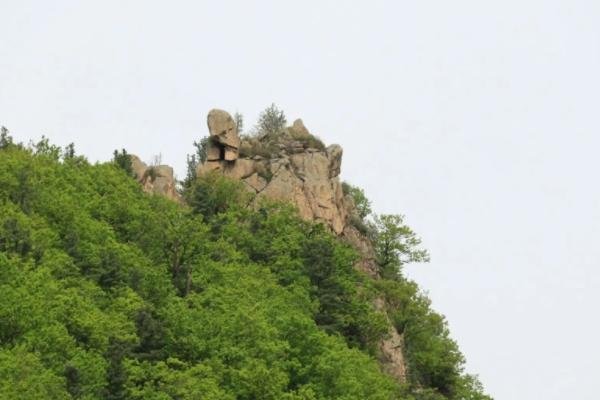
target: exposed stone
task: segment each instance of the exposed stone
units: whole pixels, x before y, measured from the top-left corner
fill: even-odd
[[[342,147],[336,144],[327,147],[326,152],[330,163],[329,166],[330,176],[331,178],[339,176],[341,169],[341,163],[342,159],[343,151]]]
[[[221,152],[222,154],[221,148],[219,145],[209,140],[206,147],[207,161],[216,161],[221,160]]]
[[[379,360],[385,372],[386,372],[397,379],[401,382],[406,382],[407,376],[407,372],[406,361],[404,355],[404,336],[398,333],[398,332],[389,318],[386,311],[385,300],[381,298],[377,298],[374,303],[375,309],[381,312],[387,320],[388,326],[388,333],[386,337],[379,342]]]
[[[310,133],[306,127],[301,119],[296,119],[290,128],[293,132],[299,135],[304,135],[309,137]]]
[[[238,149],[236,149],[229,147],[225,147],[224,152],[224,160],[229,161],[233,161],[237,159],[238,157]]]
[[[132,170],[136,178],[136,179],[141,180],[147,168],[147,165],[143,162],[141,160],[138,156],[134,155],[130,155],[131,164],[132,166]]]
[[[224,145],[223,150],[219,156],[209,155],[207,162],[200,166],[197,171],[198,175],[211,171],[217,170],[229,177],[246,181],[250,190],[254,190],[259,196],[294,203],[303,218],[323,222],[339,235],[344,231],[347,213],[340,181],[338,177],[340,172],[342,152],[341,147],[336,145],[331,146],[325,151],[313,148],[305,149],[304,142],[287,137],[275,145],[281,150],[277,158],[266,159],[262,157],[240,158],[228,155],[229,146],[234,145],[232,141],[223,140],[218,143],[214,141],[216,147]],[[225,137],[235,131],[235,125],[228,113],[218,110],[213,110],[209,113],[208,122],[212,137]],[[311,135],[300,119],[287,129],[298,135]]]
[[[175,179],[172,167],[166,165],[148,166],[135,155],[131,155],[132,169],[136,177],[146,192],[164,196],[170,199],[180,202],[181,198],[176,188],[176,179]]]
[[[213,109],[208,113],[207,122],[210,134],[209,144],[207,150],[207,159],[211,161],[222,160],[233,161],[237,159],[239,154],[240,140],[237,130],[236,124],[230,114],[223,110]]]
[[[239,159],[233,163],[224,163],[223,169],[226,175],[234,179],[243,179],[248,177],[256,172],[257,166],[259,163],[253,160],[247,159]]]
[[[200,176],[207,173],[211,171],[220,170],[222,170],[223,166],[222,162],[218,160],[213,161],[207,160],[206,162],[197,166],[196,172],[197,176]]]
[[[245,183],[254,191],[258,193],[264,190],[264,189],[267,185],[267,183],[266,179],[260,176],[256,173],[253,174],[247,178],[243,179],[244,183]]]

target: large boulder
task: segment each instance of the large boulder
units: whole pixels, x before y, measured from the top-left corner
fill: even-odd
[[[225,111],[217,109],[213,109],[208,114],[207,119],[207,123],[209,130],[210,138],[207,150],[208,159],[211,161],[220,160],[233,161],[238,158],[240,143],[240,138],[237,131],[237,126],[230,114]]]

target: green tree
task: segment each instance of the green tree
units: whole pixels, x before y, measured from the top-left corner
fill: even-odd
[[[364,220],[372,212],[371,207],[371,203],[365,194],[363,189],[356,186],[351,185],[346,182],[342,182],[342,186],[344,194],[348,195],[353,199],[354,205],[359,217]]]
[[[79,158],[59,160],[48,142],[36,148],[10,145],[2,149],[0,160],[0,395],[0,399],[170,399],[271,399],[294,400],[323,399],[451,399],[488,400],[476,379],[463,373],[464,359],[450,336],[443,316],[435,313],[417,285],[396,273],[392,279],[372,279],[353,268],[358,255],[321,225],[303,220],[291,205],[251,199],[243,184],[213,173],[197,178],[185,193],[189,206],[144,193],[139,184],[110,163],[92,165]],[[375,358],[380,338],[388,331],[388,317],[404,336],[410,381],[402,389],[381,371]],[[372,306],[375,299],[384,298],[387,317]],[[411,258],[397,248],[395,253],[400,261]],[[380,238],[393,231],[381,228]],[[407,238],[406,230],[392,238]],[[392,219],[391,226],[404,224]]]
[[[392,279],[398,276],[404,264],[412,262],[425,262],[429,261],[429,255],[427,251],[419,247],[421,244],[421,240],[411,228],[404,223],[404,217],[401,215],[380,215],[374,217],[374,225],[376,229],[374,240],[374,245],[380,272],[383,277]]]
[[[182,297],[187,296],[192,288],[192,276],[193,268],[199,256],[203,253],[206,243],[208,227],[202,223],[202,217],[185,211],[175,210],[161,217],[161,221],[163,239],[162,247],[164,258],[168,264],[173,283]]]
[[[198,142],[194,141],[195,153],[194,153],[199,164],[203,164],[206,161],[207,157],[207,150],[209,139],[209,137],[203,137]]]
[[[184,192],[184,196],[187,202],[195,212],[200,214],[209,219],[218,214],[241,205],[247,205],[250,199],[250,195],[242,182],[227,178],[217,172],[211,172],[197,178],[191,186]]]
[[[284,112],[281,110],[273,103],[273,104],[261,112],[259,116],[258,122],[255,129],[258,136],[264,137],[265,136],[272,136],[280,134],[285,127],[287,121]]]
[[[38,356],[33,353],[27,352],[20,348],[12,349],[0,349],[0,400],[64,400],[71,399],[64,385],[64,379],[58,376],[48,369],[44,367]]]
[[[125,149],[122,149],[121,152],[114,150],[113,155],[113,163],[118,167],[124,171],[129,177],[134,175],[132,167],[132,161],[130,156]]]
[[[0,128],[0,150],[7,148],[13,145],[13,138],[9,135],[9,131],[6,127],[2,126]]]
[[[184,190],[189,188],[193,184],[197,177],[197,172],[198,166],[202,164],[206,161],[207,157],[207,149],[209,138],[207,137],[202,137],[198,142],[194,141],[195,153],[186,155],[186,178],[183,180],[182,185]]]
[[[48,157],[54,160],[59,160],[62,153],[62,149],[58,146],[51,144],[48,138],[43,136],[37,143],[31,143],[31,147],[36,155],[41,156]]]
[[[75,148],[74,143],[71,143],[65,147],[63,151],[63,159],[71,159],[75,158]]]

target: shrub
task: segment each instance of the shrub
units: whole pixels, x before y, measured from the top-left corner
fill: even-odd
[[[240,147],[239,152],[240,157],[247,158],[251,158],[255,156],[259,156],[268,159],[274,158],[275,156],[279,154],[280,148],[275,140],[266,140],[266,138],[260,139],[257,137],[248,137],[246,136],[242,139]]]
[[[298,132],[291,129],[287,129],[286,132],[287,136],[291,139],[299,142],[303,144],[304,149],[311,148],[318,149],[316,150],[324,151],[326,148],[325,144],[318,137],[311,134],[307,134]]]
[[[201,214],[206,218],[210,218],[229,209],[242,205],[246,205],[249,201],[250,193],[245,189],[244,184],[240,181],[227,178],[217,172],[213,171],[197,178],[195,182],[189,188],[184,191],[184,198],[194,211]]]

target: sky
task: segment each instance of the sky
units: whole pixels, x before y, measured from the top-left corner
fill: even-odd
[[[115,148],[124,148],[148,161],[158,154],[183,177],[186,153],[193,153],[192,143],[207,134],[206,113],[213,107],[244,114],[247,128],[252,126],[260,111],[275,102],[291,121],[301,117],[309,130],[327,142],[344,146],[342,178],[365,189],[377,213],[402,213],[433,256],[429,264],[407,266],[404,272],[429,293],[435,309],[446,315],[452,333],[467,358],[467,372],[478,374],[487,391],[497,400],[565,399],[596,400],[600,365],[600,261],[600,187],[598,183],[600,136],[600,4],[597,0],[311,1],[130,1],[0,0],[0,120],[20,142],[47,136],[58,145],[75,142],[77,151],[92,160],[107,161]]]

